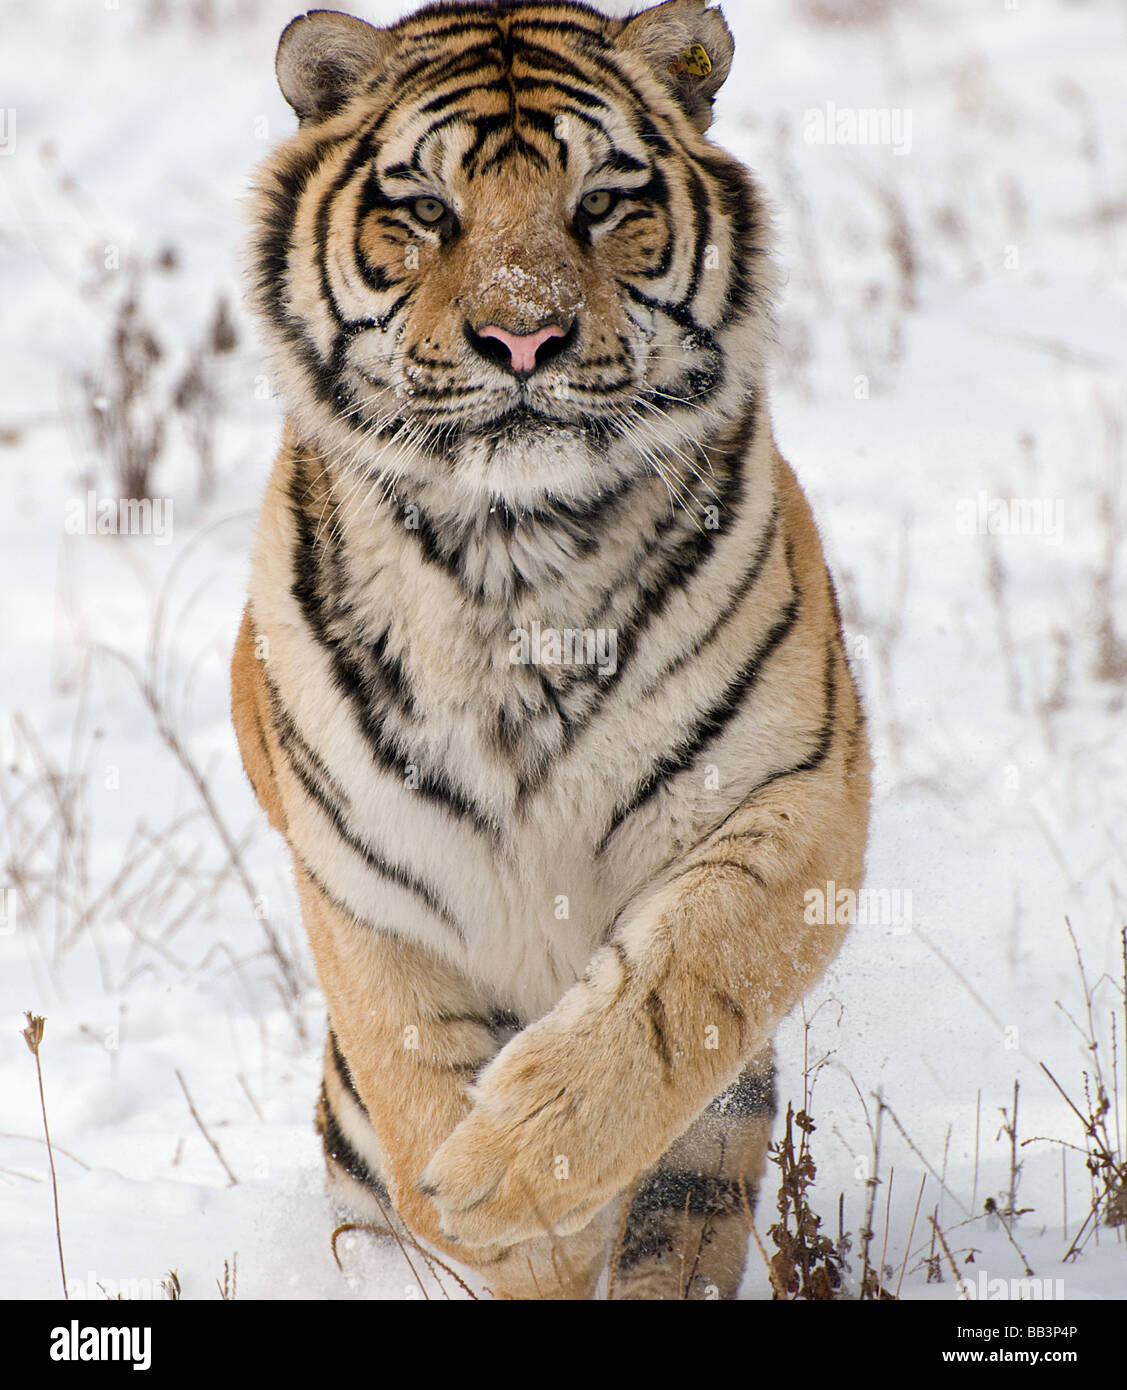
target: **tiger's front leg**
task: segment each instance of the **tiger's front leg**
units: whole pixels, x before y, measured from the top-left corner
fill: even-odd
[[[577,1231],[657,1160],[772,1036],[780,1020],[819,978],[842,941],[844,925],[810,926],[804,922],[804,892],[818,884],[859,885],[867,823],[867,778],[846,776],[845,749],[838,749],[819,769],[778,780],[733,815],[654,893],[553,1010],[505,1046],[474,1086],[474,1107],[436,1154],[423,1175],[423,1190],[436,1202],[445,1236],[469,1245],[528,1240],[550,1229],[563,1234]]]
[[[435,1151],[471,1110],[468,1087],[476,1072],[494,1056],[499,1045],[478,996],[456,972],[419,947],[354,922],[325,896],[298,863],[295,868],[303,915],[326,996],[331,1002],[330,1033],[318,1119],[332,1173],[353,1179],[336,1188],[348,1203],[357,1182],[368,1184],[370,1205],[403,1223],[411,1235],[476,1268],[489,1291],[502,1298],[590,1298],[604,1265],[612,1234],[613,1210],[571,1241],[549,1236],[512,1249],[503,1243],[483,1243],[472,1251],[451,1245],[440,1231],[434,1206],[418,1191],[418,1178]]]

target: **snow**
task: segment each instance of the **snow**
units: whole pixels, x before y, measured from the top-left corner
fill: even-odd
[[[1085,1007],[1065,920],[1068,915],[1099,996],[1096,1024],[1111,1047],[1127,886],[1123,678],[1108,631],[1127,641],[1123,532],[1127,150],[1119,131],[1125,11],[1097,0],[882,2],[762,0],[727,5],[738,46],[736,74],[720,97],[716,138],[755,167],[775,205],[785,286],[772,400],[777,437],[812,500],[840,586],[851,651],[869,708],[878,762],[868,884],[910,900],[910,921],[860,926],[807,1006],[811,1060],[831,1053],[814,1086],[816,1205],[832,1235],[842,1192],[856,1288],[870,1146],[861,1096],[875,1119],[878,1090],[908,1137],[884,1114],[875,1229],[897,1280],[925,1162],[930,1169],[900,1292],[907,1298],[956,1298],[953,1279],[925,1280],[932,1209],[970,1277],[1020,1278],[1022,1262],[983,1199],[1009,1190],[1009,1142],[999,1125],[1020,1081],[1019,1137],[1083,1143],[1082,1131],[1040,1064],[1080,1103],[1091,1059],[1075,1026]],[[237,306],[247,179],[270,143],[292,127],[272,73],[273,44],[294,10],[276,0],[85,3],[2,4],[0,201],[2,562],[4,824],[0,881],[26,875],[0,933],[0,1296],[51,1298],[60,1288],[34,1062],[19,1035],[27,1008],[48,1018],[41,1053],[68,1274],[88,1292],[151,1287],[176,1269],[186,1298],[211,1298],[237,1250],[238,1297],[413,1298],[418,1290],[398,1251],[354,1235],[336,1270],[313,1117],[323,1013],[280,842],[268,831],[242,775],[227,714],[226,664],[243,601],[251,527],[281,425],[250,324],[236,306],[237,346],[210,363],[216,485],[201,497],[190,419],[169,411],[155,485],[175,506],[172,542],[67,533],[68,504],[115,494],[83,404],[82,375],[109,386],[112,319],[129,284],[163,349],[145,398],[167,403],[207,333],[220,295]],[[1127,1297],[1127,1248],[1105,1227],[1075,1262],[1060,1262],[1089,1207],[1083,1156],[1049,1142],[1023,1148],[1014,1236],[1039,1278],[1064,1281],[1065,1297]],[[250,878],[240,882],[197,787],[158,730],[134,675],[111,651],[149,672]],[[899,147],[805,141],[832,110],[899,112]],[[986,503],[1041,500],[1061,533],[984,534],[963,524]],[[802,1102],[803,1019],[790,1018],[779,1036],[781,1101]],[[298,964],[299,998],[284,1000],[266,926]],[[752,1248],[744,1296],[769,1297],[765,1270]],[[192,1117],[177,1072],[234,1176],[234,1186]],[[365,7],[375,21],[401,13],[387,1]]]

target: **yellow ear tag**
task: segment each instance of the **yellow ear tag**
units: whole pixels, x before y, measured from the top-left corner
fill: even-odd
[[[713,64],[707,51],[701,44],[693,44],[680,53],[673,67],[674,75],[688,75],[699,79],[707,77],[711,73]]]

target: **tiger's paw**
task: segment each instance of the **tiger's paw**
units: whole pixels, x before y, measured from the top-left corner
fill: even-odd
[[[477,1084],[473,1109],[435,1153],[417,1185],[437,1206],[444,1237],[471,1247],[489,1244],[509,1245],[550,1234],[569,1235],[584,1228],[631,1175],[626,1173],[620,1185],[609,1177],[607,1160],[615,1143],[581,1089],[543,1056],[520,1061],[507,1053],[527,1050],[511,1044]]]

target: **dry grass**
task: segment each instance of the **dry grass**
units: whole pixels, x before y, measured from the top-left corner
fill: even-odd
[[[228,1177],[228,1186],[237,1186],[238,1179],[226,1161],[219,1146],[208,1130],[199,1114],[180,1070],[176,1068],[175,1075],[187,1102],[190,1114]]]
[[[445,1272],[472,1301],[479,1301],[478,1296],[455,1270],[431,1251],[427,1250],[393,1213],[389,1211],[376,1199],[386,1224],[379,1226],[363,1223],[343,1223],[334,1229],[330,1237],[331,1251],[338,1268],[343,1272],[344,1268],[338,1249],[338,1242],[342,1235],[363,1232],[385,1239],[392,1236],[425,1301],[430,1301],[430,1295],[407,1251],[404,1240],[420,1255],[446,1300],[450,1301],[450,1295],[443,1282],[439,1270]]]
[[[1079,1104],[1043,1062],[1041,1068],[1083,1129],[1083,1146],[1038,1136],[1023,1141],[1023,1145],[1049,1142],[1082,1153],[1090,1182],[1089,1212],[1065,1254],[1065,1260],[1074,1260],[1101,1226],[1113,1228],[1121,1241],[1127,1226],[1127,1153],[1124,1148],[1127,1113],[1121,1118],[1119,1063],[1120,1037],[1127,1037],[1127,926],[1121,930],[1122,974],[1120,983],[1105,975],[1091,982],[1071,922],[1065,919],[1085,1003],[1082,1023],[1058,1000],[1057,1006],[1080,1036],[1091,1063],[1081,1071],[1080,1088],[1084,1104]],[[1103,1016],[1101,994],[1109,992],[1120,996]],[[1107,1032],[1101,1027],[1101,1018],[1106,1018]]]
[[[68,954],[82,942],[95,953],[103,990],[118,993],[142,976],[168,967],[184,977],[215,962],[231,965],[251,1000],[254,992],[244,973],[247,961],[220,942],[199,962],[181,953],[178,942],[187,929],[229,913],[231,889],[239,890],[274,965],[278,992],[299,1038],[307,1037],[301,1006],[305,985],[296,958],[262,908],[263,898],[246,864],[247,842],[230,827],[211,782],[184,735],[174,693],[184,689],[172,655],[168,595],[183,560],[180,556],[158,600],[143,660],[103,646],[87,646],[75,683],[73,720],[65,755],[52,750],[26,715],[13,714],[11,746],[0,765],[0,876],[14,892],[30,964],[42,995],[61,996],[60,971]],[[193,793],[196,804],[161,821],[147,812],[139,817],[108,872],[98,854],[100,804],[118,785],[119,769],[108,761],[104,731],[93,724],[94,689],[107,664],[124,669],[135,685],[167,757],[152,770],[170,792],[180,773]],[[125,954],[107,949],[106,940],[116,927],[124,929],[134,944]],[[149,806],[167,804],[171,797],[148,797]],[[192,541],[183,553],[190,559],[197,545]]]
[[[886,246],[897,274],[897,301],[900,309],[907,314],[918,306],[919,252],[904,201],[893,186],[886,184],[877,189],[877,196],[886,221]]]
[[[213,292],[211,314],[195,343],[186,335],[171,335],[153,304],[157,282],[180,271],[181,259],[170,245],[151,257],[132,256],[125,265],[118,265],[116,247],[109,265],[92,255],[95,273],[84,289],[85,296],[101,306],[108,324],[97,367],[77,373],[80,422],[95,469],[87,469],[84,482],[93,487],[101,467],[116,498],[137,500],[156,496],[161,489],[160,476],[178,437],[186,440],[195,466],[198,500],[210,498],[217,478],[217,422],[222,418],[227,397],[227,365],[240,343],[228,297],[221,291]]]
[[[962,1298],[966,1300],[969,1296],[961,1284],[958,1270],[944,1234],[937,1220],[937,1213],[933,1212],[929,1219],[933,1234],[938,1241],[944,1256],[959,1289]]]
[[[768,1233],[777,1249],[769,1262],[769,1275],[775,1299],[826,1301],[836,1298],[842,1284],[841,1258],[838,1246],[821,1231],[822,1221],[812,1208],[810,1189],[817,1175],[810,1139],[817,1126],[805,1110],[795,1112],[792,1104],[788,1103],[782,1138],[771,1148],[770,1159],[780,1171],[777,1203],[780,1219],[769,1228]],[[797,1128],[800,1137],[796,1146],[794,1132]]]
[[[83,374],[80,378],[87,419],[97,453],[109,463],[119,497],[143,499],[152,495],[153,473],[165,443],[165,413],[152,405],[151,396],[156,382],[156,370],[165,353],[141,312],[134,284],[121,299],[111,327],[105,365],[99,375]]]
[[[103,654],[121,664],[131,675],[151,716],[161,742],[179,765],[196,792],[205,814],[226,856],[226,862],[245,895],[253,918],[259,923],[280,974],[282,1000],[300,1037],[305,1041],[306,1033],[299,1006],[301,987],[297,966],[283,946],[273,925],[260,911],[261,896],[250,876],[241,845],[227,823],[207,778],[177,730],[168,700],[162,688],[159,638],[154,638],[146,665],[142,665],[120,652],[102,648]],[[159,606],[153,630],[158,634],[162,625],[163,609]]]
[[[1123,687],[1127,680],[1127,640],[1121,630],[1122,610],[1121,585],[1116,581],[1122,554],[1124,458],[1124,425],[1121,405],[1100,394],[1096,400],[1105,439],[1107,474],[1097,502],[1102,551],[1093,586],[1093,595],[1097,633],[1097,651],[1094,673],[1097,679],[1111,683],[1119,688],[1121,701]]]
[[[35,1063],[45,1142],[47,1148],[52,1188],[57,1249],[64,1301],[69,1298],[65,1268],[59,1211],[58,1190],[53,1151],[51,1143],[45,1098],[40,1050],[45,1030],[45,1018],[26,1012],[27,1025],[23,1032],[23,1037],[34,1058]]]

